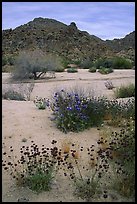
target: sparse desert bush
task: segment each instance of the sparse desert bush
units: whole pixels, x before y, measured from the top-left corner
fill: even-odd
[[[91,67],[90,69],[89,67],[89,72],[93,72],[92,73],[96,72],[97,69],[95,67]]]
[[[109,80],[105,82],[105,85],[108,90],[113,90],[111,89],[115,88],[112,82],[112,81]]]
[[[113,72],[113,69],[112,68],[108,68],[100,66],[100,67],[98,71],[99,73],[104,74],[108,74]]]
[[[122,85],[119,87],[115,89],[117,90],[114,90],[115,97],[118,98],[119,98],[134,97],[135,95],[135,85],[132,83],[131,83],[127,85]]]
[[[13,68],[15,67],[7,64],[4,66],[2,66],[2,72],[6,72],[10,73],[14,71],[15,68]]]
[[[62,70],[61,67],[62,67],[61,60],[56,56],[50,55],[46,55],[40,50],[34,50],[36,51],[31,51],[21,52],[17,58],[16,59],[15,65],[15,69],[12,74],[13,79],[19,79],[19,80],[32,78],[37,79],[38,79],[44,74],[48,71],[55,71]]]
[[[126,123],[124,128],[121,129],[120,132],[112,132],[112,134],[110,140],[110,144],[113,155],[113,163],[112,161],[113,166],[113,170],[114,174],[112,177],[112,188],[118,191],[119,194],[126,197],[132,197],[132,199],[135,195],[135,122],[131,117]]]
[[[19,83],[17,84],[3,84],[2,89],[2,97],[6,99],[17,100],[24,100],[28,101],[30,100],[30,96],[32,91],[34,87],[34,83]]]
[[[108,150],[108,155],[109,153],[110,157],[108,157],[109,161],[109,164],[111,168],[111,172],[110,181],[108,178],[108,188],[118,192],[121,196],[134,200],[135,192],[135,119],[134,121],[132,117],[127,120],[125,120],[124,125],[120,130],[115,130],[115,131],[108,129],[104,129],[101,133],[101,137],[98,143],[100,144],[100,148],[103,148],[104,150]]]
[[[82,146],[77,147],[77,144],[73,143],[72,142],[69,152],[62,154],[62,160],[61,166],[64,172],[64,176],[69,178],[72,183],[74,186],[74,195],[75,195],[81,198],[87,202],[89,202],[96,198],[101,197],[103,194],[104,198],[107,198],[107,191],[104,184],[102,182],[109,169],[109,165],[108,160],[109,157],[108,150],[104,150],[100,148],[98,152],[96,145],[92,145],[86,148]],[[85,151],[87,156],[84,158],[85,162],[83,164],[83,151]]]
[[[126,101],[122,101],[124,100],[119,101],[114,99],[115,100],[108,100],[106,104],[106,113],[105,118],[107,115],[108,119],[108,124],[112,126],[122,126],[125,120],[126,119],[130,119],[131,116],[134,120],[135,118],[135,98],[130,98]]]
[[[58,148],[55,146],[52,148],[45,147],[43,144],[41,148],[39,148],[32,140],[32,145],[30,146],[22,146],[20,149],[20,157],[18,160],[15,154],[14,156],[14,150],[12,146],[10,146],[9,150],[9,154],[8,151],[3,152],[3,158],[4,156],[3,163],[3,168],[8,172],[9,172],[13,179],[15,179],[17,185],[22,186],[26,186],[30,188],[30,189],[39,193],[39,192],[44,191],[49,191],[51,188],[52,182],[55,176],[57,171],[56,164],[58,160],[57,161],[57,156]],[[52,144],[54,144],[57,142],[53,139]]]
[[[24,96],[20,93],[17,92],[13,90],[10,90],[8,91],[3,94],[2,95],[3,99],[14,100],[21,101],[25,101],[26,100]]]
[[[39,108],[37,109],[42,109],[42,110],[46,109],[49,104],[49,100],[48,99],[36,96],[34,100],[35,101],[33,101],[36,106],[37,107]]]
[[[57,68],[56,67],[55,72],[64,72],[65,68],[62,66],[61,66]]]

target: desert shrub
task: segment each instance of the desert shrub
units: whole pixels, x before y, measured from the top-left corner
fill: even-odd
[[[26,100],[24,96],[20,93],[17,92],[13,90],[10,90],[2,94],[3,99],[7,99],[10,100],[8,99],[12,100],[25,101]]]
[[[119,126],[123,125],[124,122],[125,124],[125,119],[129,119],[131,118],[135,119],[135,98],[130,98],[127,101],[109,100],[106,102],[106,114],[109,118],[109,120],[108,124],[111,125],[115,126]]]
[[[91,67],[90,69],[89,67],[89,72],[93,72],[92,73],[96,72],[97,69],[95,67]]]
[[[3,55],[2,58],[2,66],[4,66],[8,64],[8,61],[7,57]]]
[[[15,57],[11,55],[12,56],[8,56],[8,62],[10,66],[11,64],[11,66],[15,64],[16,57],[15,59]]]
[[[128,59],[121,57],[117,57],[113,58],[113,68],[116,69],[131,69],[133,65],[132,66],[132,62]]]
[[[105,83],[105,85],[108,90],[113,90],[111,89],[115,88],[112,82],[113,81],[107,80]]]
[[[64,72],[65,68],[61,66],[57,68],[56,67],[55,72]]]
[[[50,54],[46,55],[41,51],[39,50],[34,50],[36,51],[31,51],[21,52],[17,58],[16,59],[15,65],[15,69],[13,73],[12,74],[13,79],[21,79],[19,80],[31,78],[37,79],[39,78],[48,71],[55,71],[61,69],[62,66],[61,61],[57,56],[49,55]]]
[[[69,73],[75,73],[79,71],[75,68],[68,68],[67,71]]]
[[[9,65],[11,66],[14,65],[15,61],[15,56],[11,55],[3,55],[2,58],[2,66]]]
[[[93,66],[97,68],[95,69],[100,69],[102,67],[108,68],[112,68],[113,62],[114,61],[110,58],[100,58],[98,59],[93,62]]]
[[[110,166],[111,171],[110,172],[111,175],[108,174],[106,178],[108,179],[108,188],[112,191],[117,191],[117,193],[126,199],[128,198],[132,200],[133,201],[134,200],[135,192],[135,121],[133,118],[129,118],[129,119],[124,121],[124,127],[121,128],[114,131],[109,129],[104,129],[104,132],[101,133],[101,137],[98,143],[100,146],[100,148],[104,148],[103,149],[108,151],[108,162]]]
[[[9,172],[12,178],[15,179],[17,185],[22,186],[26,186],[30,188],[30,189],[39,193],[39,192],[44,191],[49,191],[51,188],[52,182],[56,174],[58,169],[56,168],[58,148],[56,146],[49,148],[44,146],[43,144],[41,148],[40,148],[33,142],[35,141],[31,141],[33,145],[29,146],[22,146],[20,149],[20,157],[18,160],[16,155],[14,155],[14,150],[12,146],[10,146],[9,150],[9,154],[8,151],[3,152],[3,158],[4,156],[3,162],[2,164],[5,171]],[[54,144],[57,142],[53,139],[52,144]]]
[[[63,58],[62,61],[61,61],[64,68],[65,70],[70,63],[69,60]]]
[[[81,64],[81,60],[77,60],[73,61],[74,64],[78,66]]]
[[[82,61],[81,61],[80,65],[79,63],[80,68],[84,69],[88,69],[93,66],[91,65],[93,64],[91,60],[90,59],[86,59]]]
[[[110,143],[113,158],[113,162],[112,163],[114,175],[112,175],[112,180],[111,187],[116,190],[117,190],[120,195],[127,197],[132,197],[132,199],[135,195],[135,122],[131,117],[126,123],[124,128],[123,128],[118,132],[112,132],[112,134],[110,138]]]
[[[102,67],[114,69],[128,69],[132,68],[133,65],[131,60],[121,57],[112,57],[110,58],[100,58],[96,60],[93,62],[93,66],[97,68],[98,69],[100,69]]]
[[[100,67],[98,71],[99,73],[104,74],[108,74],[113,72],[113,69],[112,68],[108,68],[100,66]]]
[[[6,72],[10,73],[14,71],[14,66],[11,66],[7,64],[4,66],[2,66],[2,72]]]
[[[132,83],[131,83],[127,85],[121,85],[120,87],[116,88],[116,90],[114,92],[116,98],[120,98],[133,97],[135,96],[135,85]]]
[[[34,100],[35,101],[33,101],[36,106],[37,107],[39,107],[37,108],[43,110],[46,109],[49,104],[49,103],[48,99],[36,96]]]
[[[50,106],[53,111],[53,113],[55,117],[55,122],[58,128],[65,132],[72,131],[76,132],[81,131],[89,127],[96,126],[101,124],[104,116],[105,108],[105,103],[106,99],[102,97],[101,98],[93,96],[89,98],[82,93],[79,89],[73,89],[75,90],[71,90],[68,92],[64,90],[59,91],[55,93],[53,99],[51,99],[51,101]]]
[[[93,198],[97,198],[101,195],[104,194],[103,190],[102,190],[104,186],[101,184],[105,173],[108,171],[109,167],[108,159],[106,153],[107,155],[107,151],[102,151],[102,149],[101,148],[98,152],[96,149],[95,145],[92,145],[86,148],[82,146],[77,147],[77,144],[73,143],[70,146],[70,147],[69,151],[62,154],[61,153],[63,162],[62,160],[61,166],[64,172],[64,176],[68,177],[74,186],[74,195],[78,196],[87,201],[92,201]],[[87,155],[85,161],[87,162],[83,162],[83,157],[82,153],[84,150]]]

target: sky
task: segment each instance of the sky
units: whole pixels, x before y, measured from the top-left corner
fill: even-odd
[[[78,29],[82,31],[87,31],[89,34],[94,35],[104,40],[108,39],[111,40],[115,38],[122,38],[126,35],[135,30],[135,2],[2,2],[2,30],[11,28],[13,29],[21,25],[23,25],[36,18],[40,17],[45,18],[49,18],[54,19],[68,25],[72,22],[76,23]]]

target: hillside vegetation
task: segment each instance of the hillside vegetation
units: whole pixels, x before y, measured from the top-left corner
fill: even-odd
[[[31,50],[40,49],[44,52],[60,56],[64,61],[66,60],[70,62],[76,63],[80,61],[97,59],[101,57],[111,57],[117,55],[123,56],[132,60],[134,60],[135,40],[135,31],[122,39],[107,40],[105,41],[101,39],[94,35],[90,35],[88,32],[79,30],[75,22],[71,22],[69,26],[65,24],[53,19],[43,18],[39,17],[29,22],[14,29],[8,29],[2,31],[2,55],[3,59],[2,63],[4,67],[5,64],[13,65],[16,57],[21,51],[27,51]]]

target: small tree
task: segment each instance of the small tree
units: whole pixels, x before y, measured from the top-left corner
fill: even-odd
[[[55,71],[61,64],[59,60],[58,60],[56,56],[50,55],[46,55],[40,50],[36,50],[34,51],[27,51],[19,53],[19,55],[16,59],[15,65],[15,69],[12,75],[14,79],[23,79],[34,78],[35,80],[40,78],[42,75],[48,71]]]

